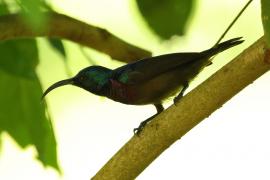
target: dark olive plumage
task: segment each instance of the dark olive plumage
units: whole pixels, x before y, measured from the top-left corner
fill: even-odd
[[[162,101],[168,97],[171,96],[180,91],[180,92],[176,99],[181,98],[190,81],[206,66],[210,64],[210,58],[219,53],[243,42],[240,38],[235,38],[219,44],[207,50],[200,52],[178,53],[167,54],[144,59],[125,65],[113,70],[100,66],[90,66],[80,71],[75,77],[65,80],[60,81],[54,84],[47,89],[42,97],[45,97],[51,90],[64,85],[71,84],[82,88],[97,95],[104,96],[116,101],[126,104],[139,105],[154,104],[159,114],[163,110]],[[140,131],[142,128],[151,118],[149,118],[140,125],[136,131]]]

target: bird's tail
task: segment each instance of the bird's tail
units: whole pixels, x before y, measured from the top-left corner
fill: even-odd
[[[206,54],[209,55],[209,58],[225,50],[242,43],[245,40],[240,40],[243,38],[241,37],[236,37],[238,38],[234,38],[221,43],[216,45],[208,50],[201,52]]]

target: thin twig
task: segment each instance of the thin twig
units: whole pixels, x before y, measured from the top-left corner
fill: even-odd
[[[129,62],[151,56],[151,53],[148,51],[135,46],[128,43],[115,36],[109,32],[107,30],[90,25],[65,15],[52,12],[46,13],[46,15],[48,18],[47,30],[33,31],[22,19],[19,14],[12,14],[0,16],[0,41],[13,39],[24,38],[47,37],[51,37],[65,39],[75,42],[79,44],[93,48],[105,53],[109,55],[113,58],[125,62]]]
[[[231,28],[239,18],[242,14],[252,1],[253,0],[249,0],[247,3],[238,14],[230,24],[218,40],[215,44],[214,46],[215,46],[221,42],[221,41]]]
[[[270,69],[270,53],[266,49],[266,44],[263,38],[261,38],[232,61],[221,69],[200,85],[185,96],[175,105],[173,105],[164,111],[146,126],[140,135],[132,137],[107,163],[92,179],[99,180],[123,179],[127,180],[134,179],[154,160],[164,151],[200,122],[207,117],[244,88],[250,84],[256,79]]]

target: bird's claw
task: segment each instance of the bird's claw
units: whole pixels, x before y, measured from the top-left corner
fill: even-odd
[[[176,105],[176,104],[183,96],[183,94],[181,93],[178,95],[173,99],[174,105]]]
[[[139,133],[141,130],[139,128],[138,126],[138,128],[134,128],[133,131],[134,135],[139,135]]]
[[[147,123],[147,121],[143,121],[143,123],[142,121],[138,127],[133,129],[134,134],[138,136],[139,136],[140,133],[143,129]]]
[[[174,101],[174,105],[176,105],[176,104],[183,96],[185,91],[189,86],[188,82],[186,82],[183,84],[183,88],[179,94],[175,97],[173,101]]]
[[[156,114],[145,120],[141,122],[139,126],[138,127],[133,129],[134,134],[138,136],[139,136],[139,135],[148,122],[149,122],[160,113],[163,111],[163,106],[159,105],[162,107],[157,108],[157,112],[158,110],[157,114]]]

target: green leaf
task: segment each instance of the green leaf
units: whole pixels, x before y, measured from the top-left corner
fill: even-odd
[[[25,147],[28,145],[34,145],[37,150],[38,154],[38,158],[45,166],[49,165],[57,169],[59,169],[57,161],[56,146],[56,142],[51,124],[45,114],[45,107],[44,103],[41,103],[40,98],[42,94],[41,86],[36,74],[33,79],[27,79],[12,75],[1,70],[0,71],[0,116],[0,126],[2,130],[8,132],[17,142],[20,146]]]
[[[174,35],[183,35],[184,33],[188,18],[190,16],[194,0],[136,0],[137,2],[138,7],[142,15],[152,30],[159,36],[164,39],[168,39]]]
[[[30,71],[33,70],[37,66],[38,62],[38,51],[37,47],[36,40],[30,39],[21,39],[19,40],[12,40],[10,41],[0,42],[0,52],[1,56],[0,61],[0,69],[13,74],[29,78],[33,78],[34,76],[34,71]]]
[[[270,45],[270,1],[268,0],[261,0],[261,8],[262,8],[261,10],[262,22],[264,30],[265,37],[267,41],[269,47]]]
[[[42,94],[40,83],[35,72],[35,69],[38,63],[38,50],[36,41],[32,39],[22,39],[18,40],[0,42],[0,52],[1,56],[0,61],[0,126],[0,134],[4,131],[8,132],[16,141],[21,147],[25,147],[28,145],[34,145],[37,151],[38,156],[37,158],[46,166],[51,166],[60,171],[57,159],[56,146],[56,142],[51,124],[51,123],[45,114],[45,106],[41,103],[40,98]],[[0,15],[8,13],[8,8],[4,2],[0,3]]]
[[[59,39],[52,38],[48,38],[49,43],[53,49],[54,49],[59,53],[65,58],[66,58],[66,53],[63,42]]]
[[[4,2],[6,1],[0,0],[0,15],[4,15],[9,13],[8,7],[6,3]]]
[[[23,16],[27,23],[28,23],[32,26],[33,30],[35,30],[39,31],[45,28],[46,26],[47,21],[47,17],[45,13],[42,12],[42,8],[44,8],[44,4],[45,4],[44,0],[16,0],[17,4],[21,7],[22,13]]]
[[[38,52],[36,40],[32,39],[18,39],[20,40],[16,40],[4,41],[0,42],[0,52],[1,56],[0,61],[0,69],[13,74],[24,77],[31,78],[34,76],[34,71],[31,71],[37,66],[38,62]],[[6,14],[9,13],[8,7],[6,3],[2,0],[0,3],[0,15]]]

